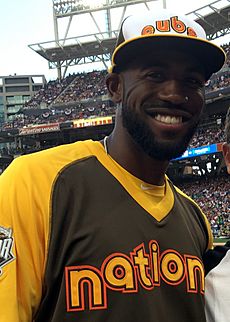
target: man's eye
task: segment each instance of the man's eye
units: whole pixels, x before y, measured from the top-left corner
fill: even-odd
[[[151,72],[147,74],[147,77],[150,79],[157,81],[162,81],[164,78],[163,73],[159,72]]]
[[[191,85],[193,87],[200,88],[204,87],[204,81],[201,80],[196,78],[190,77],[186,79],[187,84]]]

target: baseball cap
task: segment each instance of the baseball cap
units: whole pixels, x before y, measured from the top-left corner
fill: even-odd
[[[163,49],[170,50],[171,48],[187,52],[197,58],[204,67],[206,79],[209,79],[211,75],[221,69],[224,64],[226,58],[226,54],[222,48],[207,40],[205,30],[196,22],[187,16],[180,13],[172,12],[166,9],[160,9],[162,10],[150,11],[146,11],[138,14],[134,14],[126,17],[122,23],[115,48],[112,57],[112,64],[108,72],[117,72],[126,66],[133,59],[139,57],[144,57],[145,54],[158,49]]]

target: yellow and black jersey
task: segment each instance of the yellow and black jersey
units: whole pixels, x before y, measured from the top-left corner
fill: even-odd
[[[101,143],[88,140],[58,147],[18,158],[8,167],[0,178],[0,322],[62,322],[66,321],[109,322],[129,322],[133,321],[154,322],[205,322],[203,297],[204,289],[204,272],[202,262],[202,256],[211,243],[210,229],[206,219],[197,205],[165,178],[165,185],[161,187],[147,185],[130,174],[106,154]]]

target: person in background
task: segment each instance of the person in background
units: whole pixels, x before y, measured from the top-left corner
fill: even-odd
[[[223,153],[227,169],[228,174],[230,174],[230,106],[227,112],[225,124],[225,131],[226,141],[223,145]]]
[[[218,245],[212,250],[210,250],[205,254],[204,258],[205,274],[206,272],[205,283],[205,290],[206,312],[207,322],[228,322],[230,318],[230,294],[229,290],[230,282],[230,235],[228,240],[224,246]],[[225,129],[226,141],[223,145],[223,153],[227,169],[228,174],[230,175],[230,108],[229,108],[226,116]]]
[[[89,140],[61,146],[18,158],[9,166],[0,178],[0,223],[1,231],[0,322],[32,321],[39,322],[81,321],[94,322],[161,322],[205,322],[203,254],[212,246],[211,231],[207,219],[196,203],[172,184],[165,174],[170,160],[179,156],[185,151],[196,129],[202,114],[205,100],[204,93],[205,82],[222,67],[225,61],[225,53],[221,48],[206,40],[206,35],[202,27],[185,15],[165,10],[140,13],[126,17],[122,24],[106,82],[110,97],[117,106],[116,120],[113,132],[101,142]]]

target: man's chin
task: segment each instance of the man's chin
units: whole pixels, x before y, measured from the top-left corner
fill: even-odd
[[[176,158],[181,156],[185,152],[190,141],[196,129],[196,124],[193,125],[193,127],[188,129],[186,133],[181,133],[181,137],[176,137],[171,133],[164,133],[165,137],[159,137],[159,134],[154,132],[148,125],[147,123],[140,120],[134,113],[130,113],[128,108],[123,107],[123,125],[127,130],[129,134],[132,138],[147,155],[154,159],[164,161],[169,161]]]
[[[187,145],[187,143],[185,146],[185,142],[181,143],[173,144],[172,143],[168,144],[160,142],[155,142],[154,144],[150,145],[142,145],[142,148],[146,154],[148,154],[151,158],[162,161],[169,161],[173,159],[175,159],[179,157],[186,151]]]

